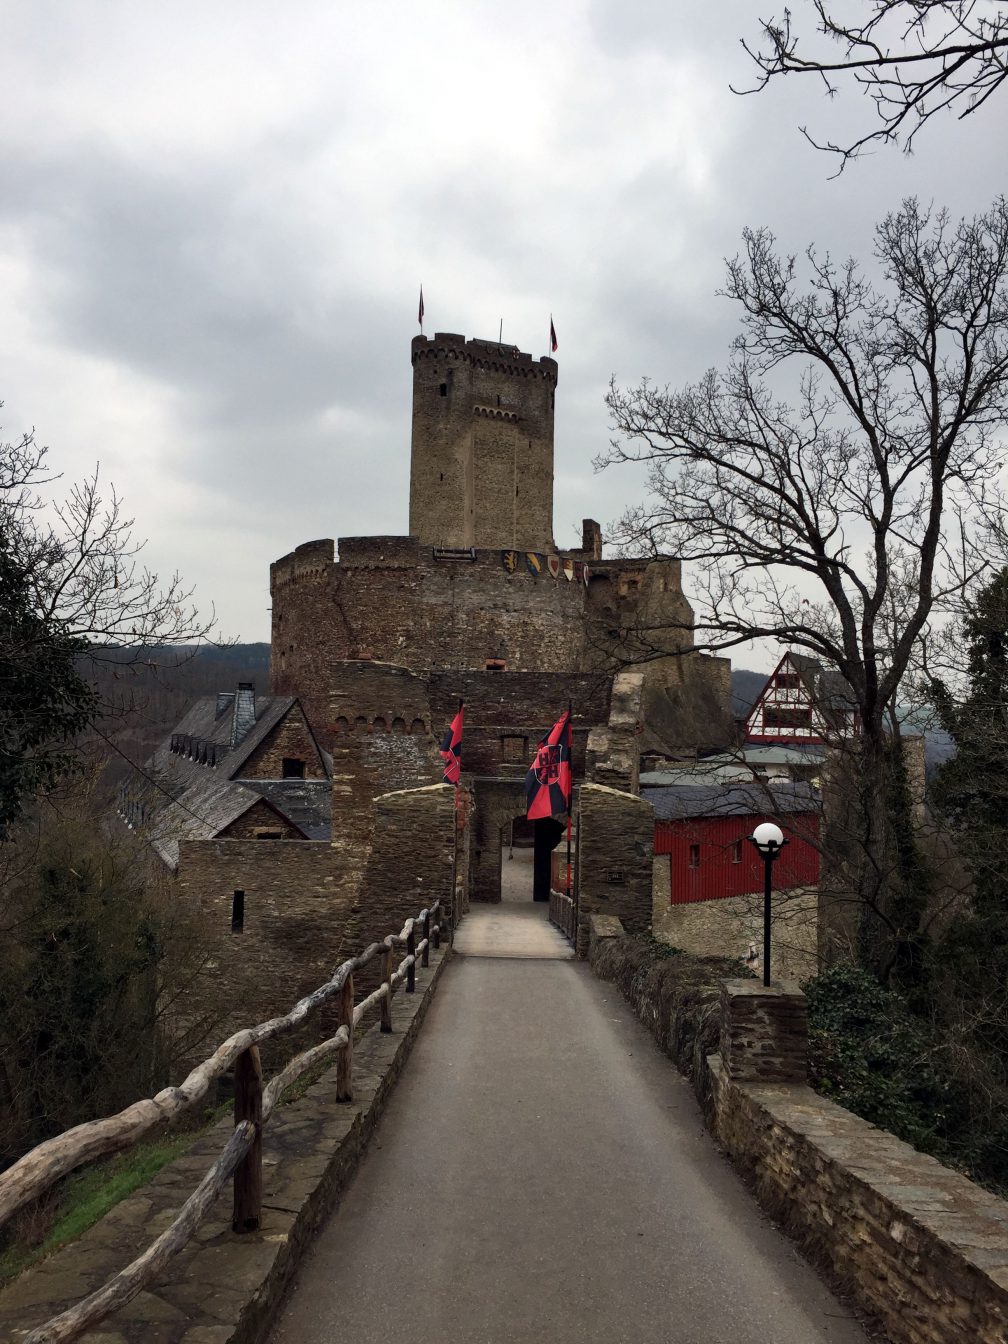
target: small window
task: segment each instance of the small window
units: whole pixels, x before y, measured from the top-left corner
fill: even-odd
[[[778,673],[775,678],[775,684],[778,689],[799,689],[801,685],[799,675],[792,673]]]
[[[243,890],[234,890],[233,894],[231,928],[232,933],[239,933],[243,932],[244,920],[244,908],[245,894]]]
[[[734,842],[731,848],[732,860],[732,864],[740,864],[742,861],[742,841],[740,840]]]
[[[256,827],[254,833],[255,840],[282,840],[284,837],[284,832],[280,829],[272,828]]]
[[[764,722],[764,730],[798,730],[811,728],[811,709],[802,707],[790,708],[769,705],[764,708],[763,716]]]
[[[700,865],[700,848],[699,844],[691,844],[689,850],[689,867],[696,870]]]
[[[502,659],[485,659],[485,671],[501,672],[506,670],[506,660]]]
[[[441,397],[447,397],[448,391],[448,387],[447,382],[442,382],[439,389]]]
[[[297,758],[283,758],[282,763],[282,778],[286,779],[291,778],[305,779],[305,760]]]

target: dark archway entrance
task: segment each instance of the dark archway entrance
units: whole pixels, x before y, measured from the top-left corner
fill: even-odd
[[[533,901],[548,902],[550,898],[552,853],[563,837],[566,825],[549,817],[534,821],[533,894]]]

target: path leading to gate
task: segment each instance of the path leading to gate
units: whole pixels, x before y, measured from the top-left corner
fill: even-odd
[[[375,1344],[407,1339],[412,1344],[845,1344],[865,1344],[865,1334],[783,1237],[771,1227],[707,1134],[693,1094],[611,986],[597,981],[585,965],[571,960],[562,938],[553,959],[540,949],[554,934],[540,905],[473,908],[458,931],[457,951],[471,943],[447,968],[412,1055],[343,1203],[319,1234],[277,1319],[272,1344]],[[487,933],[490,921],[500,921],[501,951],[540,938],[539,952],[494,956]]]

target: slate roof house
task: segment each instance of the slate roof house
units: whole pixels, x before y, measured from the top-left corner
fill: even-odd
[[[128,825],[146,828],[156,852],[173,871],[178,866],[180,841],[215,838],[328,840],[331,826],[331,759],[320,747],[296,696],[257,696],[254,685],[242,682],[235,691],[198,699],[147,764],[144,775],[131,781],[120,794],[119,812]]]

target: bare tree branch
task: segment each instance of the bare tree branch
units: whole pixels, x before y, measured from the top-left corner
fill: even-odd
[[[909,153],[920,130],[937,114],[952,109],[961,120],[977,111],[1000,89],[1008,75],[1008,10],[987,0],[870,0],[867,17],[855,22],[841,20],[836,5],[825,0],[813,0],[809,22],[820,43],[804,47],[790,9],[785,8],[782,20],[760,20],[761,38],[754,45],[744,38],[740,42],[759,72],[753,87],[732,90],[743,95],[760,91],[780,75],[817,75],[830,98],[835,96],[843,79],[854,83],[873,102],[878,125],[845,144],[817,140],[804,126],[800,130],[815,148],[840,156],[839,171],[874,144],[898,143]]]

